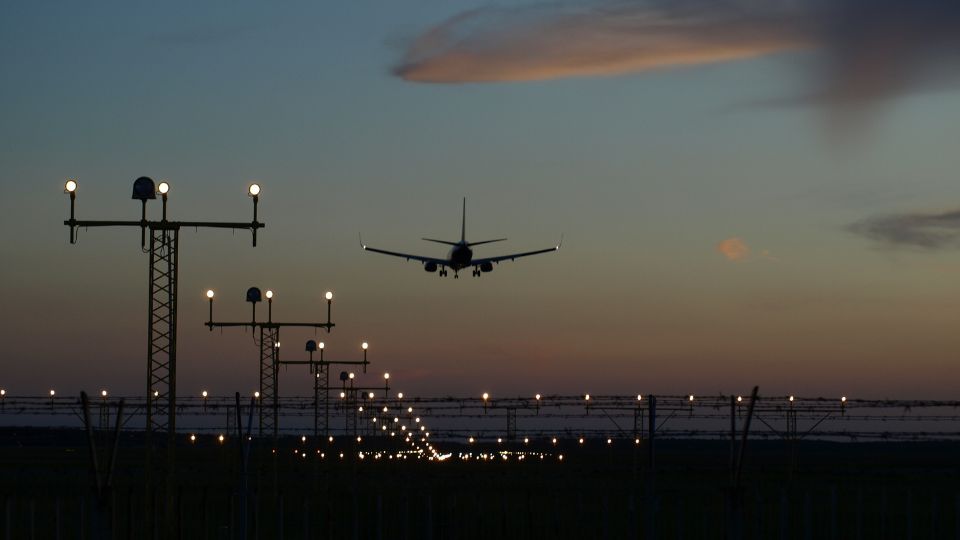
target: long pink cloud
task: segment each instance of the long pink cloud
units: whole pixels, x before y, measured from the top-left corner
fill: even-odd
[[[960,46],[960,3],[953,0],[587,0],[577,3],[549,3],[523,7],[489,7],[463,12],[426,30],[410,43],[393,73],[412,82],[451,83],[523,81],[642,72],[650,69],[731,61],[799,49],[813,49],[821,52],[820,77],[806,98],[838,104],[877,100],[908,91],[918,84],[956,78]]]

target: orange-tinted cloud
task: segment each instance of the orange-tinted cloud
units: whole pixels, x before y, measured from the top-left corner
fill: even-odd
[[[551,4],[524,8],[483,8],[462,13],[428,30],[410,45],[402,62],[394,71],[398,76],[411,81],[447,83],[536,80],[575,76],[605,75],[639,71],[668,66],[702,64],[751,57],[802,46],[805,38],[795,29],[796,23],[783,13],[748,17],[734,16],[710,3],[698,2],[699,7],[694,13],[682,6],[691,4],[690,0],[677,0],[673,3],[662,2],[588,3],[576,9]],[[767,23],[759,24],[758,17]]]
[[[716,247],[717,251],[729,260],[732,261],[739,261],[748,257],[750,253],[750,248],[740,237],[730,237],[718,243]]]
[[[555,2],[508,8],[487,7],[463,12],[425,31],[411,43],[393,73],[409,81],[441,83],[520,81],[639,72],[656,68],[729,61],[802,48],[819,50],[821,62],[814,85],[795,96],[772,100],[785,103],[819,103],[850,112],[923,86],[954,84],[960,80],[960,4],[954,0],[582,0],[576,4]]]

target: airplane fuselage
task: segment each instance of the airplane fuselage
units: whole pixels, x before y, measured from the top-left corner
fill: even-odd
[[[457,243],[451,250],[448,256],[449,262],[450,260],[449,266],[456,271],[470,266],[472,259],[472,250],[463,243]]]

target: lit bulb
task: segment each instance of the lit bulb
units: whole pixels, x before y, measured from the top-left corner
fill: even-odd
[[[261,189],[259,185],[255,183],[254,183],[249,186],[248,190],[248,194],[251,196],[258,196],[261,191]]]
[[[267,290],[265,294],[266,298],[271,300],[274,295],[273,291],[271,290]]]
[[[369,345],[366,341],[362,342],[361,346],[363,350],[367,350],[369,346]]]
[[[77,187],[77,182],[71,179],[66,181],[65,186],[65,191],[69,193],[71,193],[75,192],[78,186]]]
[[[170,188],[169,183],[168,183],[164,181],[159,183],[158,188],[158,192],[163,195],[168,193]]]
[[[207,298],[211,299],[214,298],[215,294],[216,293],[212,290],[207,290],[206,293]]]
[[[329,301],[332,300],[333,296],[333,293],[329,291],[328,290],[325,294],[325,299]]]

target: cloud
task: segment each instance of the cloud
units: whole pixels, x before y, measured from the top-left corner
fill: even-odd
[[[955,81],[960,53],[960,3],[955,0],[585,0],[576,4],[552,2],[522,7],[486,7],[462,12],[424,31],[408,45],[401,62],[393,69],[396,75],[412,82],[449,83],[522,81],[641,72],[655,68],[723,62],[800,49],[814,49],[821,53],[817,82],[807,95],[794,101],[823,103],[844,108],[854,104],[884,100],[932,82]]]
[[[730,13],[728,1],[689,0],[621,1],[599,0],[574,6],[554,3],[512,8],[487,7],[461,13],[426,31],[410,45],[401,64],[394,69],[395,74],[410,81],[450,83],[537,80],[563,77],[618,74],[668,66],[710,63],[760,55],[804,45],[805,36],[798,32],[788,14],[760,8],[751,18]]]
[[[718,243],[715,249],[724,256],[727,260],[734,261],[738,261],[746,259],[750,253],[750,249],[744,241],[738,237],[730,237]]]
[[[871,217],[852,224],[847,228],[852,232],[881,243],[892,246],[921,248],[931,250],[955,247],[960,247],[960,209],[936,213],[908,213]]]

